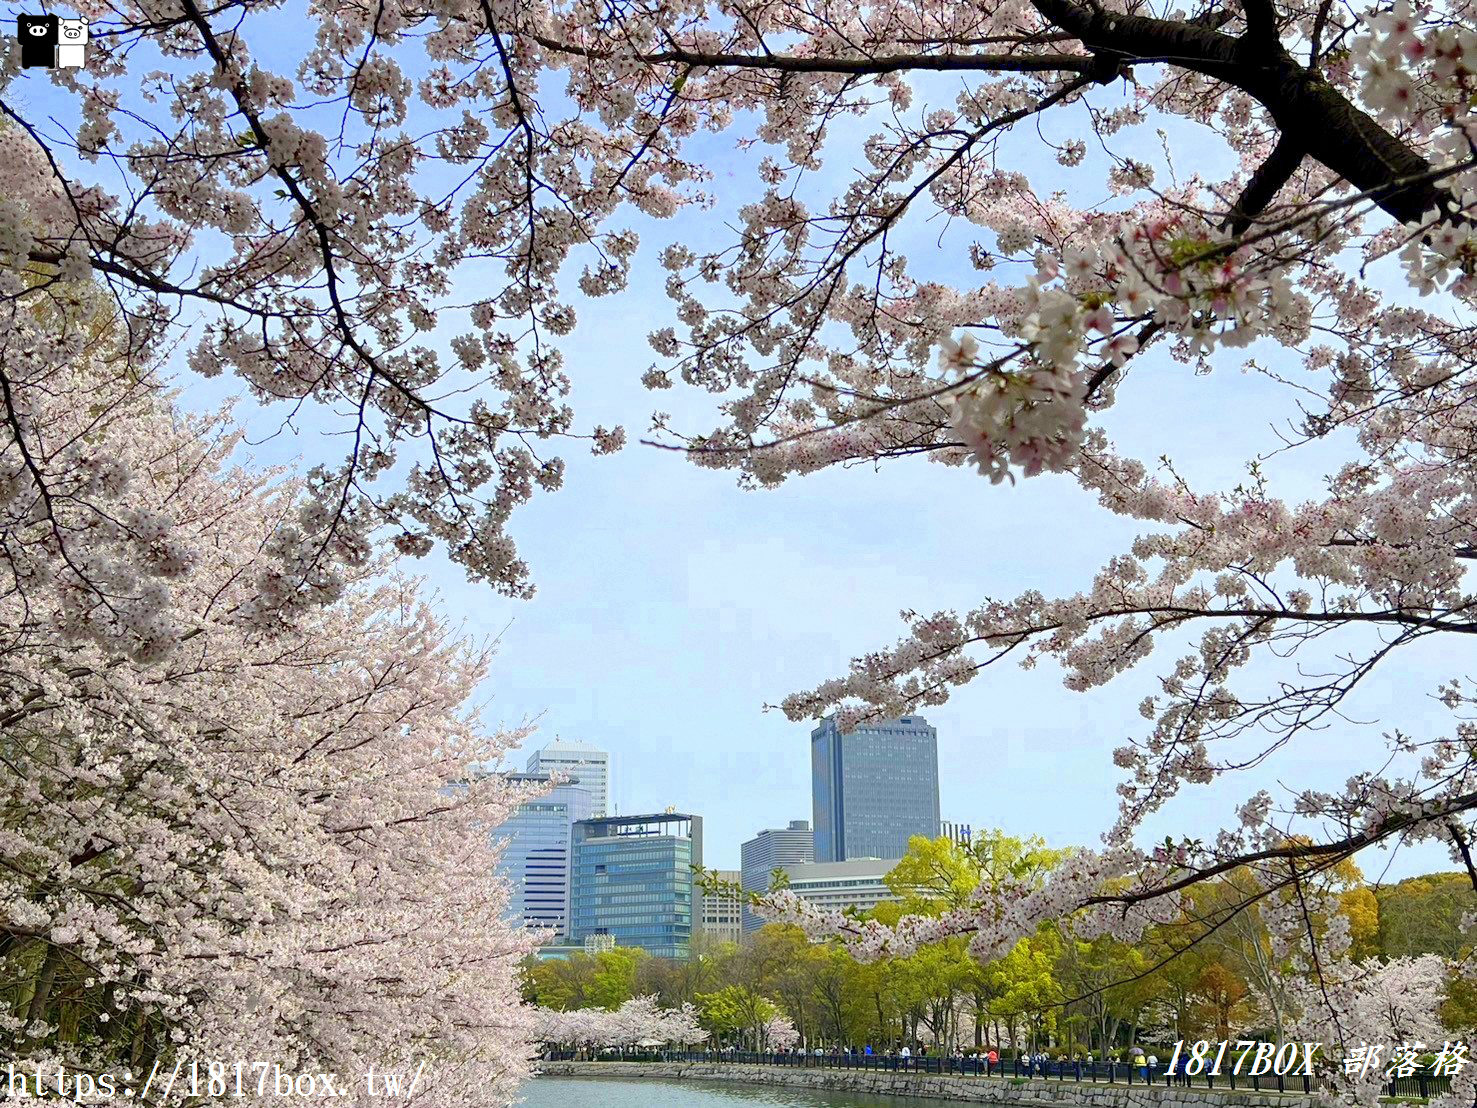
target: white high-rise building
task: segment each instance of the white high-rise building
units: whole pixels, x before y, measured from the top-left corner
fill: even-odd
[[[901,860],[852,859],[848,861],[792,865],[784,867],[789,879],[789,890],[800,898],[828,911],[838,911],[850,908],[868,912],[883,901],[901,899],[885,884],[885,877]]]
[[[609,815],[609,753],[584,743],[556,739],[529,756],[525,771],[531,774],[558,774],[565,777],[577,779],[578,786],[590,794],[592,802],[592,818],[600,818]]]
[[[703,891],[702,896],[702,931],[716,939],[736,943],[740,942],[742,937],[741,915],[742,899],[737,889],[741,879],[741,872],[737,870],[715,870],[713,875],[728,888],[718,891]]]

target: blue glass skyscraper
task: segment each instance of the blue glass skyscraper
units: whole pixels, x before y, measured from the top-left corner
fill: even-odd
[[[896,720],[859,726],[850,734],[842,736],[833,718],[824,719],[811,735],[815,861],[819,863],[861,858],[895,859],[904,856],[911,836],[937,837],[940,832],[940,817],[936,729],[920,716],[906,716]]]

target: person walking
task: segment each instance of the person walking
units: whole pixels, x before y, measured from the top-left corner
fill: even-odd
[[[1148,1069],[1147,1060],[1141,1048],[1135,1048],[1134,1060],[1133,1064],[1139,1069],[1140,1075],[1146,1082],[1148,1079]]]

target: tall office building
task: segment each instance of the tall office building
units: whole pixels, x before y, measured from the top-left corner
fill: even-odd
[[[581,786],[591,793],[594,807],[590,815],[597,818],[609,813],[610,753],[582,743],[556,739],[529,756],[526,766],[527,773],[559,774],[579,779]]]
[[[776,868],[815,861],[814,835],[807,820],[794,820],[785,828],[772,828],[759,831],[756,836],[741,845],[741,882],[744,892],[768,892],[772,871]],[[744,904],[741,927],[746,934],[760,928],[764,921]]]
[[[561,934],[566,933],[569,891],[571,826],[577,821],[591,817],[593,800],[589,791],[572,781],[521,803],[514,815],[493,830],[494,837],[508,840],[496,870],[511,882],[510,913],[525,926],[549,928]],[[551,778],[546,774],[505,774],[508,782],[547,786]]]
[[[701,930],[714,939],[738,943],[742,937],[741,909],[743,901],[736,887],[741,882],[741,872],[736,870],[718,870],[713,872],[718,881],[729,887],[719,891],[702,891]]]
[[[620,946],[640,947],[652,954],[670,958],[686,958],[693,929],[701,923],[701,892],[695,885],[692,867],[702,865],[702,817],[670,811],[658,814],[594,818],[572,824],[570,937],[577,943],[592,935],[608,935]]]
[[[863,858],[897,859],[906,854],[909,840],[914,834],[934,838],[939,834],[940,820],[936,729],[920,716],[906,716],[897,720],[860,726],[848,735],[841,735],[833,716],[822,721],[811,735],[815,861],[832,862]]]

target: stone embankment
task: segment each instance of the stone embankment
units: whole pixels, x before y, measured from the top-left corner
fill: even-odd
[[[749,1084],[850,1091],[877,1095],[906,1096],[1023,1108],[1314,1108],[1317,1097],[1262,1091],[1067,1082],[1050,1080],[949,1076],[921,1073],[753,1065],[737,1063],[542,1062],[537,1072],[550,1076],[745,1082]]]

